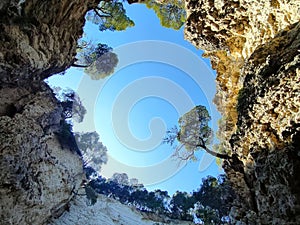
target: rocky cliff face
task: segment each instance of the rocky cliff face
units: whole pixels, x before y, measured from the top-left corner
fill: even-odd
[[[214,100],[223,117],[223,121],[221,121],[219,135],[224,141],[220,147],[223,150],[231,148],[228,141],[235,130],[238,115],[236,109],[238,92],[242,88],[245,75],[241,70],[247,60],[257,47],[275,37],[277,33],[285,29],[290,25],[298,22],[300,18],[299,7],[299,1],[279,0],[258,1],[244,0],[233,0],[229,1],[219,0],[200,0],[196,1],[188,0],[186,1],[187,21],[185,29],[185,38],[198,48],[205,50],[204,56],[211,59],[212,66],[217,72],[217,93]]]
[[[58,1],[52,0],[48,1],[28,0],[21,1],[17,0],[2,0],[0,6],[1,37],[0,48],[0,59],[1,63],[0,68],[1,76],[0,81],[3,83],[11,83],[15,85],[23,80],[41,80],[51,75],[65,70],[72,62],[76,53],[77,40],[81,36],[84,23],[84,16],[88,9],[98,2],[95,0],[85,1],[81,0],[69,1]]]
[[[297,175],[300,171],[300,148],[299,144],[300,136],[300,44],[300,15],[300,1],[223,1],[186,1],[188,19],[185,35],[196,47],[206,50],[205,55],[211,59],[213,68],[217,70],[218,92],[215,101],[224,117],[219,136],[224,140],[220,149],[228,152],[233,155],[232,160],[224,162],[224,168],[232,183],[238,196],[231,211],[231,215],[234,224],[300,224],[300,190]]]
[[[61,113],[62,109],[58,107],[57,102],[46,85],[42,85],[35,91],[30,87],[5,87],[0,90],[1,101],[0,102],[1,113],[0,120],[0,144],[1,148],[0,155],[0,223],[4,225],[9,224],[42,224],[51,216],[58,216],[64,211],[64,207],[72,196],[72,190],[79,188],[83,177],[82,162],[79,156],[68,148],[63,149],[59,142],[55,132],[59,131],[60,125]]]
[[[56,72],[60,72],[66,69],[72,62],[76,53],[76,41],[81,36],[85,12],[94,3],[85,1],[37,1],[33,0],[19,1],[4,1],[0,3],[0,109],[0,215],[0,224],[6,225],[11,224],[44,224],[49,217],[57,217],[64,211],[67,204],[73,196],[73,191],[79,188],[83,179],[82,161],[78,154],[68,146],[62,146],[58,138],[57,133],[61,132],[62,110],[49,87],[43,83],[42,79]]]

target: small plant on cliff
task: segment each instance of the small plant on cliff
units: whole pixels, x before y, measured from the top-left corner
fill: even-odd
[[[215,152],[209,149],[208,146],[212,141],[213,137],[213,133],[212,129],[208,126],[208,122],[212,119],[211,118],[207,110],[204,106],[198,105],[178,119],[179,129],[175,125],[175,127],[167,131],[166,136],[163,140],[163,142],[171,145],[172,146],[174,145],[176,140],[179,142],[179,145],[175,145],[175,151],[174,156],[175,156],[182,160],[196,160],[195,153],[198,149],[202,149],[213,156],[223,159],[228,159],[231,157],[228,155]],[[184,146],[185,150],[181,151]]]
[[[84,186],[84,187],[88,202],[88,205],[94,205],[97,201],[97,195],[98,195],[96,191],[91,187],[89,183]]]

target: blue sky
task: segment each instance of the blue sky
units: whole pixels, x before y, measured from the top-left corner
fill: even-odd
[[[210,68],[209,60],[201,58],[202,51],[198,50],[183,38],[183,29],[177,31],[161,27],[159,20],[153,11],[148,9],[142,4],[134,4],[126,7],[128,16],[135,22],[135,26],[122,32],[99,32],[96,25],[87,23],[85,27],[85,36],[95,44],[101,42],[113,47],[119,58],[119,64],[113,75],[104,80],[94,81],[84,74],[82,70],[72,68],[68,70],[64,76],[57,75],[50,78],[49,83],[55,86],[69,87],[78,92],[88,112],[83,123],[74,125],[75,131],[97,131],[103,144],[108,147],[109,159],[108,164],[103,167],[102,174],[107,177],[111,176],[114,172],[126,172],[131,178],[136,177],[151,190],[157,189],[168,190],[171,194],[178,190],[189,192],[198,188],[202,178],[208,175],[216,176],[222,171],[210,156],[200,151],[197,154],[199,161],[180,165],[172,157],[173,150],[170,146],[160,144],[165,131],[177,124],[178,118],[198,104],[204,105],[208,108],[213,119],[211,124],[214,129],[220,116],[211,102],[215,92],[215,73]]]

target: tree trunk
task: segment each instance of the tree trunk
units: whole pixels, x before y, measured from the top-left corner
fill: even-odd
[[[230,159],[231,157],[229,155],[225,154],[218,153],[213,151],[209,149],[205,146],[199,146],[202,148],[208,153],[213,156],[221,159]]]

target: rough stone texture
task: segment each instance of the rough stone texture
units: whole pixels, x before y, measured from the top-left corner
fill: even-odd
[[[54,217],[58,216],[63,212],[66,205],[73,196],[72,191],[78,189],[82,181],[82,159],[70,147],[61,145],[56,134],[61,128],[62,110],[48,86],[43,83],[42,79],[54,73],[63,71],[72,64],[76,51],[76,42],[82,33],[85,11],[97,1],[74,0],[76,1],[56,0],[44,1],[40,0],[12,1],[3,0],[0,4],[0,172],[0,225],[19,224],[43,224],[50,216]]]
[[[236,128],[237,116],[236,108],[238,92],[243,85],[244,76],[240,72],[246,60],[254,51],[258,46],[266,42],[272,38],[279,32],[300,19],[300,1],[278,0],[259,1],[247,0],[186,0],[187,20],[185,31],[185,38],[198,48],[205,50],[204,56],[211,58],[212,67],[217,71],[217,93],[214,100],[219,110],[223,116],[219,136],[224,140],[222,150],[229,149],[228,141]]]
[[[264,1],[224,1],[218,0],[208,1],[186,1],[188,20],[184,36],[197,47],[206,50],[205,55],[211,58],[213,68],[217,70],[218,92],[214,100],[224,117],[220,124],[221,128],[219,135],[224,141],[220,150],[230,150],[233,159],[224,162],[224,168],[235,190],[238,197],[235,201],[230,214],[233,224],[300,224],[300,183],[298,177],[300,170],[300,23],[300,1],[282,1],[278,0]]]
[[[54,74],[65,70],[73,62],[76,52],[77,40],[81,35],[84,22],[84,15],[89,8],[96,4],[96,0],[85,1],[81,0],[67,1],[50,0],[48,1],[35,0],[17,1],[3,1],[0,6],[0,81],[14,84],[19,83],[23,80],[40,80]]]
[[[72,196],[72,190],[79,188],[81,184],[83,175],[82,166],[82,161],[78,154],[67,148],[63,149],[54,133],[59,132],[62,108],[58,107],[57,102],[52,93],[45,84],[39,87],[39,91],[35,92],[33,87],[7,87],[0,90],[1,99],[0,104],[1,111],[0,117],[0,220],[2,225],[15,224],[43,224],[49,216],[58,216]]]
[[[83,225],[81,224],[96,225],[102,224],[109,225],[126,225],[124,224],[133,225],[189,225],[193,224],[192,222],[184,221],[173,220],[168,218],[163,218],[154,214],[144,213],[138,211],[132,207],[124,205],[117,201],[113,199],[108,198],[103,195],[98,195],[97,202],[95,205],[89,206],[87,204],[86,198],[78,196],[72,200],[70,208],[58,219],[50,221],[47,225]],[[84,191],[80,189],[79,193],[84,193]]]
[[[245,76],[244,86],[239,97],[238,106],[239,115],[238,120],[238,130],[232,137],[231,142],[234,152],[242,163],[244,172],[236,172],[233,168],[225,166],[231,177],[236,177],[237,173],[241,176],[239,181],[235,181],[234,186],[239,182],[245,184],[235,188],[240,194],[240,200],[236,202],[236,207],[232,212],[233,217],[247,224],[300,224],[300,183],[297,178],[300,171],[300,51],[300,22],[279,34],[269,42],[259,47],[251,56],[243,69]],[[244,203],[248,199],[247,205]]]

